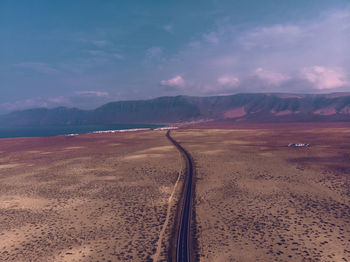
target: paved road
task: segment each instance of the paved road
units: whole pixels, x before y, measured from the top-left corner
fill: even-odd
[[[170,136],[170,129],[166,135],[167,137],[177,148],[184,156],[186,160],[186,170],[187,174],[185,182],[184,196],[180,222],[178,229],[177,236],[176,259],[177,262],[185,262],[190,261],[191,248],[190,241],[190,227],[191,219],[192,197],[192,188],[193,166],[192,161],[188,152],[176,141]]]

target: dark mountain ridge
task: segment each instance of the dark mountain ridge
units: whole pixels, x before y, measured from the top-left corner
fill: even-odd
[[[254,94],[240,94],[225,96],[197,97],[185,96],[163,97],[147,100],[121,101],[108,103],[93,110],[83,110],[75,108],[60,107],[52,109],[38,108],[13,112],[0,117],[0,126],[65,125],[100,124],[147,123],[174,123],[204,120],[254,122],[280,122],[319,121],[350,121],[350,93],[314,94],[260,93]]]

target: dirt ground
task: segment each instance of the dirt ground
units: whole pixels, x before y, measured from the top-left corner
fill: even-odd
[[[173,136],[192,154],[196,168],[196,193],[195,208],[197,224],[198,254],[201,261],[350,261],[350,128],[338,128],[314,127],[303,128],[300,124],[297,129],[284,124],[283,128],[274,127],[269,129],[259,128],[221,129],[207,128],[180,130],[173,132]],[[312,145],[307,148],[291,148],[286,146],[290,143],[308,143]]]
[[[183,163],[180,154],[165,137],[165,132],[147,131],[146,132],[29,138],[0,139],[0,261],[134,261],[167,260],[177,201],[181,192]],[[350,261],[350,128],[320,126],[294,127],[283,126],[230,128],[226,125],[217,130],[214,126],[192,129],[188,128],[172,131],[172,136],[186,148],[194,159],[196,170],[196,189],[195,204],[198,256],[203,261]],[[310,143],[309,148],[288,148],[288,143]]]
[[[95,134],[75,136],[62,136],[43,138],[23,138],[1,139],[0,146],[0,261],[142,261],[167,259],[171,229],[173,225],[177,200],[180,193],[182,177],[178,175],[182,172],[182,159],[178,152],[166,138],[164,131],[107,134]]]

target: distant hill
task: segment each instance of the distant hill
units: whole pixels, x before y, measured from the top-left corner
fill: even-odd
[[[154,123],[172,123],[204,120],[254,122],[269,122],[332,121],[350,121],[350,93],[312,94],[256,93],[254,94],[240,94],[225,96],[197,97],[186,96],[162,97],[149,100],[123,101],[109,103],[93,110],[82,110],[75,108],[58,107],[53,109],[39,108],[13,112],[0,117],[0,126],[63,125],[91,124]]]

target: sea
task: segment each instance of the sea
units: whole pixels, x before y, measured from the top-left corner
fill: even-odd
[[[164,127],[164,125],[144,124],[110,124],[106,125],[75,125],[53,126],[41,126],[19,127],[0,127],[0,138],[26,137],[45,137],[49,136],[79,134],[84,134],[102,131],[136,130],[153,129]]]

